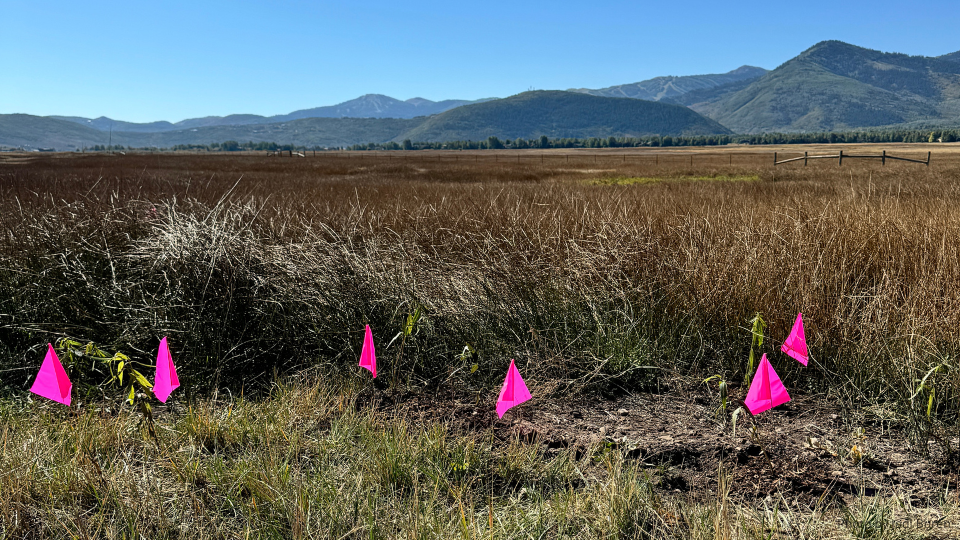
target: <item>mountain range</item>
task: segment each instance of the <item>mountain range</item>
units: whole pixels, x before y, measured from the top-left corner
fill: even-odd
[[[408,119],[388,118],[305,118],[279,123],[205,126],[174,131],[141,132],[125,131],[106,132],[66,120],[26,115],[0,115],[0,145],[34,147],[71,149],[111,143],[131,147],[155,147],[166,148],[182,144],[207,144],[226,141],[278,142],[300,146],[334,147],[365,143],[401,142],[406,139],[428,142],[441,142],[451,140],[484,140],[490,137],[534,139],[544,135],[551,137],[586,137],[633,136],[657,134],[682,135],[700,135],[730,133],[726,128],[683,106],[624,98],[607,98],[560,91],[536,91],[455,108],[433,116]]]
[[[50,118],[69,121],[104,131],[111,131],[141,133],[151,133],[217,126],[266,124],[279,123],[306,118],[411,118],[434,115],[459,106],[486,101],[494,98],[473,101],[463,100],[445,100],[436,102],[422,98],[414,98],[404,101],[380,94],[369,94],[335,105],[299,110],[287,114],[268,117],[250,114],[238,114],[187,119],[174,123],[163,121],[144,123],[132,123],[101,117],[94,119],[66,116],[51,116]]]
[[[204,144],[228,140],[263,141],[310,146],[337,146],[408,139],[416,141],[481,140],[493,135],[501,138],[576,137],[825,131],[903,127],[960,126],[960,51],[936,57],[913,56],[872,50],[837,41],[822,41],[771,71],[747,65],[723,74],[658,77],[644,81],[598,89],[528,92],[503,99],[429,101],[418,97],[404,101],[373,93],[337,105],[305,109],[270,117],[246,114],[188,119],[178,122],[129,123],[103,117],[95,119],[61,116],[0,115],[0,146],[51,147],[63,150],[98,144],[169,147],[179,144]]]
[[[624,97],[656,101],[677,97],[692,91],[705,90],[737,82],[757,79],[767,73],[766,69],[745,65],[724,74],[717,74],[686,76],[663,76],[635,83],[620,85],[599,89],[571,89],[568,91],[607,97]]]
[[[837,131],[916,123],[955,125],[960,119],[960,52],[937,57],[912,56],[876,51],[837,41],[826,41],[817,44],[742,88],[726,92],[720,87],[698,95],[681,96],[677,101],[739,133]]]

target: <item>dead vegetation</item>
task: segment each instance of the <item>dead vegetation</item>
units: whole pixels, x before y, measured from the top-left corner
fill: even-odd
[[[782,357],[774,362],[795,396],[831,394],[841,416],[870,410],[895,429],[909,453],[942,466],[957,462],[960,322],[960,155],[935,156],[931,166],[854,164],[772,168],[772,156],[744,154],[697,159],[578,155],[530,159],[449,159],[450,153],[409,156],[321,157],[291,160],[253,156],[66,156],[0,164],[0,382],[9,399],[4,425],[32,426],[37,414],[45,419],[27,431],[5,431],[18,448],[37,446],[70,423],[53,411],[20,404],[46,342],[67,335],[148,361],[160,335],[170,335],[187,398],[210,410],[210,430],[222,429],[229,405],[209,400],[214,392],[266,397],[248,406],[258,429],[268,429],[256,408],[281,406],[266,394],[277,377],[310,368],[339,378],[353,376],[364,323],[373,326],[381,355],[380,392],[447,392],[464,400],[493,396],[511,356],[540,396],[563,399],[668,391],[674,381],[694,382],[718,373],[731,382],[744,380],[751,318],[759,311],[768,322],[766,352],[776,351],[798,311],[803,311],[813,359],[808,369]],[[767,510],[666,500],[617,447],[602,478],[627,478],[625,485],[581,480],[572,468],[547,482],[537,473],[522,485],[552,493],[539,499],[545,536],[668,537],[673,534],[709,538],[720,527],[736,537],[752,537],[769,528]],[[115,479],[67,483],[58,502],[45,508],[30,482],[52,489],[63,479],[39,477],[39,468],[4,475],[3,526],[8,535],[36,518],[46,531],[105,537],[79,527],[95,514],[114,536],[149,525],[157,536],[176,537],[177,520],[159,521],[168,492],[132,517],[117,502],[147,486]],[[194,506],[206,536],[290,536],[317,516],[293,501],[323,493],[308,457],[277,508],[235,503],[222,494]],[[527,531],[527,525],[492,522],[482,495],[495,480],[489,471],[464,500],[431,491],[438,537]],[[372,507],[387,502],[414,516],[425,477],[397,482],[383,470],[382,495],[364,497],[341,532],[328,537],[413,534],[409,528],[384,529]],[[168,450],[152,449],[123,412],[114,428],[90,419],[92,430],[123,435],[132,449],[96,463],[107,476],[140,454],[145,468],[165,467]],[[196,452],[197,463],[213,467],[225,442],[199,434],[181,410],[166,422],[169,449]],[[836,521],[839,538],[849,523],[881,523],[877,538],[907,537],[894,504],[872,497]],[[613,488],[629,490],[609,495],[609,507],[586,512],[607,524],[545,517],[561,505],[592,504],[588,490]],[[85,415],[105,397],[80,364],[71,366]],[[266,438],[249,440],[250,452],[234,451],[232,467],[248,467],[274,444]],[[288,441],[263,484],[272,485],[304,447]],[[385,346],[419,307],[425,314],[410,339]],[[511,504],[533,513],[524,496],[497,498],[494,514],[505,520]],[[85,474],[99,474],[78,449],[69,459]],[[114,487],[109,499],[82,495],[97,485]],[[333,437],[331,422],[318,421],[316,438]],[[207,479],[211,489],[232,490],[238,482]],[[5,470],[27,454],[4,450]],[[460,444],[482,444],[470,433],[451,435]],[[516,452],[540,452],[536,443],[518,444]],[[190,463],[172,460],[179,481]],[[812,514],[792,507],[794,522]],[[396,418],[375,428],[401,429]],[[548,455],[541,468],[562,467]],[[32,460],[53,459],[37,449]],[[62,506],[84,519],[54,511]]]

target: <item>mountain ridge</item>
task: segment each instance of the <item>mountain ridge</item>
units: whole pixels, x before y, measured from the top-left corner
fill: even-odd
[[[404,134],[403,138],[419,141],[432,142],[451,140],[481,140],[491,136],[510,139],[520,138],[528,139],[546,136],[553,138],[618,137],[634,137],[646,135],[694,135],[731,133],[726,128],[682,106],[628,98],[615,98],[563,91],[530,91],[499,100],[459,107],[427,119],[416,128]]]
[[[738,81],[757,78],[767,73],[765,69],[753,66],[744,65],[726,73],[684,76],[662,76],[634,83],[618,85],[599,89],[588,89],[584,88],[572,89],[568,91],[606,97],[623,97],[656,101],[679,96],[691,91],[710,88]]]
[[[235,114],[224,116],[211,116],[186,119],[178,122],[160,121],[144,123],[135,123],[116,120],[103,116],[94,119],[72,116],[50,116],[49,118],[68,121],[103,131],[119,131],[141,133],[152,133],[215,126],[269,124],[307,118],[397,118],[406,119],[437,114],[462,105],[483,102],[494,98],[486,98],[478,100],[452,100],[432,101],[424,98],[416,97],[403,101],[381,94],[367,94],[335,105],[296,110],[287,114],[268,116],[249,114]]]
[[[960,112],[960,61],[951,61],[953,53],[945,57],[927,57],[877,51],[838,41],[824,41],[814,45],[743,88],[712,100],[690,105],[693,109],[739,133],[815,131],[831,131],[869,128],[923,121],[953,122]]]
[[[608,98],[558,91],[539,91],[455,108],[434,116],[408,119],[384,118],[332,118],[316,117],[264,124],[206,126],[153,133],[114,131],[110,133],[64,120],[26,115],[0,115],[0,146],[53,147],[62,150],[78,149],[85,146],[106,145],[109,139],[116,146],[168,148],[179,145],[220,143],[229,140],[247,142],[271,142],[301,146],[337,147],[358,144],[396,142],[409,139],[420,142],[443,140],[484,140],[489,137],[534,139],[540,136],[579,138],[655,134],[672,135],[730,133],[722,126],[682,106],[622,98]]]

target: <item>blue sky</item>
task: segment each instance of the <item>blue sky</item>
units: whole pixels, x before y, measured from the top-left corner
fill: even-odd
[[[820,40],[836,39],[883,51],[932,56],[960,50],[960,1],[940,1],[917,4],[887,1],[729,2],[511,1],[317,2],[173,1],[77,2],[0,0],[0,113],[105,117],[139,122],[242,113],[269,115],[345,101],[367,93],[381,93],[400,99],[423,97],[430,99],[503,97],[531,89],[597,88],[660,76],[726,72],[746,63],[772,69]]]

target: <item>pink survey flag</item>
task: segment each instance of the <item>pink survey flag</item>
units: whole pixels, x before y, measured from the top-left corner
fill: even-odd
[[[806,366],[808,363],[809,355],[806,342],[802,318],[802,313],[799,312],[790,334],[782,345],[781,350],[801,363]]]
[[[72,384],[52,346],[48,342],[48,350],[35,381],[30,390],[33,393],[65,405],[70,405]]]
[[[531,399],[532,397],[515,365],[514,360],[511,358],[511,363],[498,399],[496,408],[498,416],[501,420],[507,410]]]
[[[377,371],[375,350],[372,333],[369,325],[366,325],[365,330],[365,336],[360,358],[359,366],[368,369],[372,374],[375,379],[377,375]]]
[[[180,386],[178,378],[168,345],[166,336],[161,341],[158,351],[154,384],[153,391],[160,401],[165,403],[172,391]]]
[[[761,359],[760,363],[744,402],[752,414],[755,415],[787,402],[791,400],[781,380],[764,354]]]

